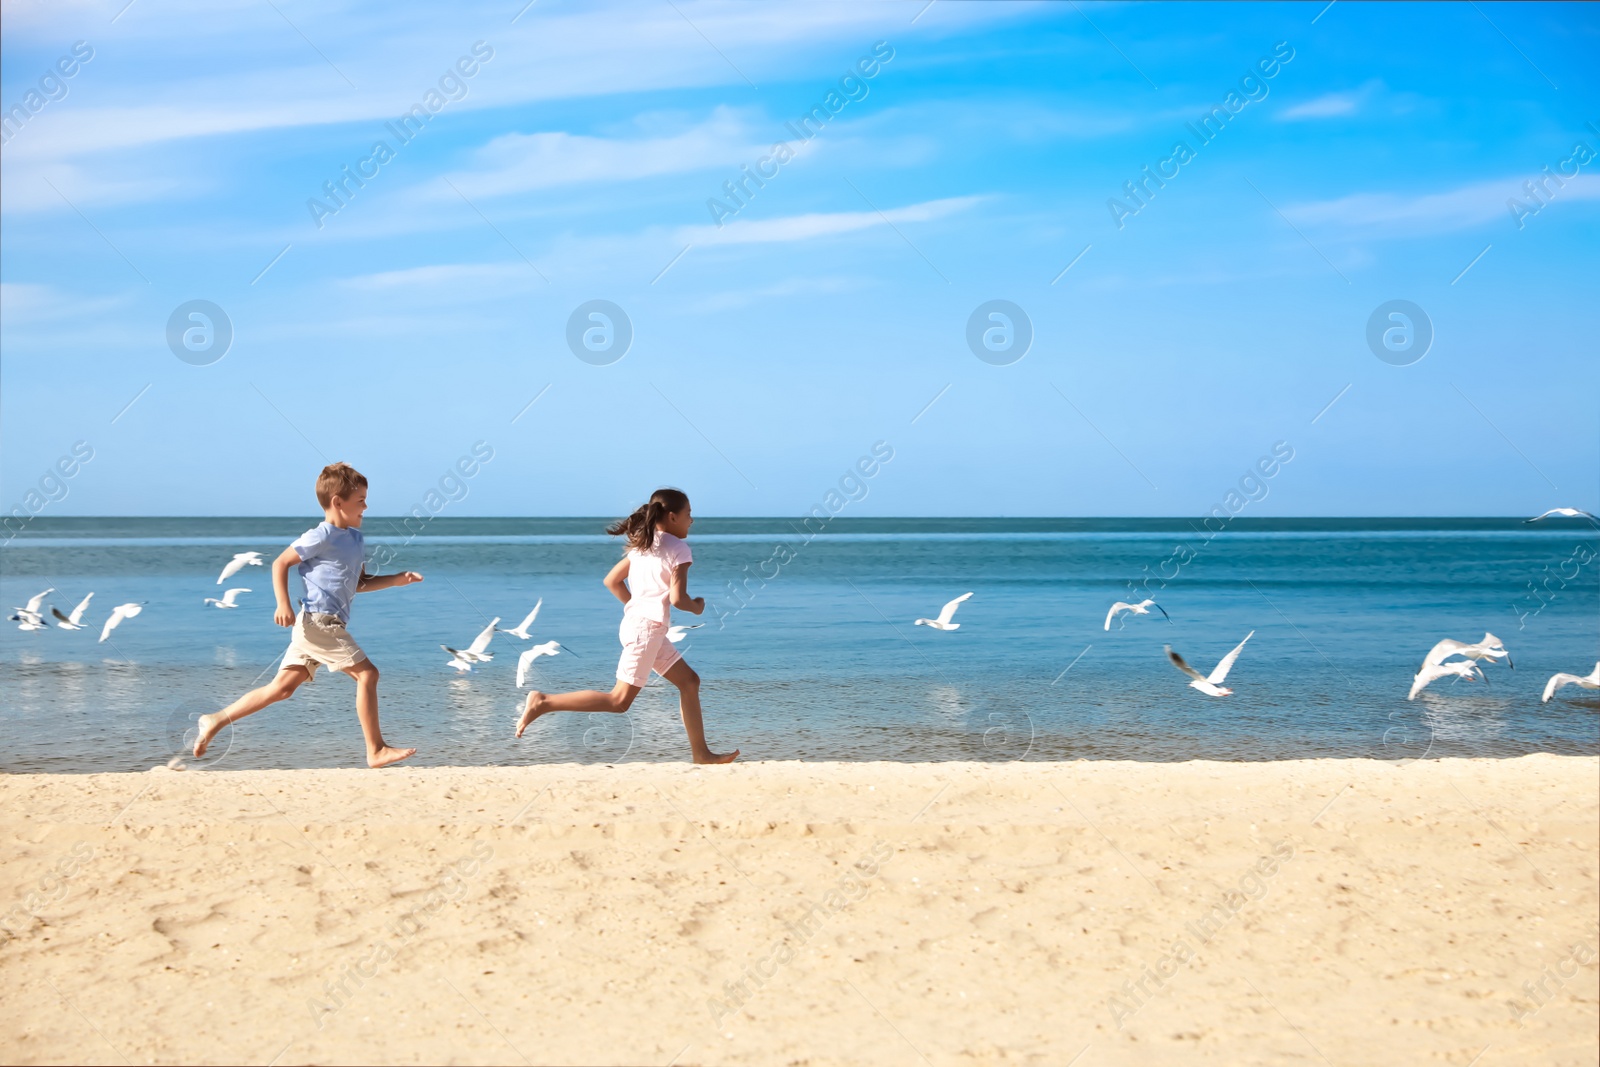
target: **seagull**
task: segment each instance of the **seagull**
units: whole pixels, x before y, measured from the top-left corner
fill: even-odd
[[[517,627],[499,630],[502,632],[514,635],[523,640],[531,640],[531,635],[528,630],[535,620],[542,605],[542,597],[536,603],[535,607]]]
[[[52,587],[30,598],[25,607],[17,607],[15,615],[8,617],[10,621],[18,621],[20,630],[38,630],[47,628],[41,613],[44,598],[50,593],[55,591]]]
[[[551,640],[531,647],[521,653],[518,660],[517,677],[517,687],[521,688],[526,685],[529,672],[537,658],[544,655],[555,655],[563,651],[569,651],[557,641]]]
[[[1126,611],[1138,615],[1149,615],[1149,607],[1154,607],[1166,617],[1170,624],[1170,616],[1152,599],[1146,599],[1136,605],[1120,601],[1113,603],[1106,616],[1104,629],[1109,631],[1111,622],[1119,611]]]
[[[230,609],[240,607],[236,600],[240,594],[252,592],[249,588],[229,588],[221,599],[208,597],[204,599],[204,603],[213,605],[220,609]]]
[[[21,615],[30,615],[41,618],[42,605],[45,597],[54,591],[53,586],[29,599],[25,607],[14,608]]]
[[[1540,515],[1524,520],[1525,523],[1537,522],[1552,516],[1558,516],[1576,518],[1580,517],[1589,519],[1593,521],[1599,521],[1595,515],[1583,510],[1569,507],[1559,507],[1548,510]]]
[[[497,616],[478,634],[466,649],[458,650],[446,645],[439,646],[444,650],[452,654],[453,659],[446,664],[462,672],[470,671],[475,663],[487,663],[494,657],[486,651],[500,620]]]
[[[74,608],[70,615],[65,615],[52,606],[51,612],[58,621],[57,626],[62,629],[71,630],[83,629],[82,618],[87,607],[94,594],[92,591]]]
[[[1483,677],[1481,669],[1473,660],[1458,661],[1424,664],[1415,676],[1407,700],[1414,700],[1418,693],[1434,681],[1447,676],[1455,675],[1470,681]]]
[[[1440,640],[1426,655],[1422,666],[1427,667],[1441,663],[1450,656],[1459,655],[1475,660],[1488,659],[1492,661],[1504,658],[1508,666],[1514,668],[1508,652],[1504,647],[1502,641],[1494,635],[1486,632],[1482,640],[1473,644],[1447,639]]]
[[[938,630],[951,631],[960,628],[960,624],[955,624],[950,621],[961,603],[970,598],[974,593],[968,592],[945,604],[936,619],[921,618],[914,620],[914,625],[925,625]]]
[[[216,584],[221,585],[228,579],[248,565],[259,566],[265,565],[260,552],[251,551],[234,555],[230,561],[226,564],[217,580]]]
[[[1168,645],[1165,649],[1168,657],[1175,666],[1193,679],[1189,685],[1208,695],[1219,697],[1229,695],[1234,691],[1219,685],[1226,677],[1248,641],[1253,634],[1253,629],[1240,643],[1221,660],[1209,676],[1203,676],[1196,670],[1190,666]]]
[[[668,627],[667,637],[670,643],[678,644],[686,638],[688,630],[697,628],[701,628],[704,624],[695,624],[685,625],[675,624]]]
[[[104,643],[115,628],[125,619],[137,616],[142,611],[143,603],[127,603],[115,607],[104,625],[99,641]]]
[[[1574,684],[1586,689],[1600,689],[1600,662],[1597,662],[1593,671],[1587,676],[1579,676],[1567,673],[1557,673],[1548,680],[1543,693],[1542,702],[1548,702],[1556,691],[1565,685]]]

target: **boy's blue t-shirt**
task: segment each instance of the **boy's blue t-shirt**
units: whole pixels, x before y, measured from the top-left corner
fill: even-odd
[[[295,540],[291,546],[302,560],[297,569],[305,584],[305,595],[302,602],[306,611],[335,615],[348,625],[351,604],[362,572],[364,553],[364,539],[360,530],[354,527],[340,528],[325,520]]]

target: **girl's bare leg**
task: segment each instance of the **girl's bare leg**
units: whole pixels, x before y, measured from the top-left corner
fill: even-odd
[[[225,726],[287,698],[311,676],[309,670],[302,666],[283,667],[270,683],[250,691],[221,711],[198,717],[198,736],[192,751],[195,759],[203,757],[211,740]]]
[[[699,697],[699,675],[681,658],[665,672],[664,677],[678,688],[680,693],[680,712],[691,748],[693,761],[698,764],[723,764],[732,762],[739,757],[739,749],[723,755],[710,751],[705,739],[701,705]]]
[[[628,709],[641,688],[619,680],[610,692],[590,690],[559,694],[546,694],[536,690],[530,692],[525,702],[525,706],[516,728],[516,736],[520,738],[528,726],[541,715],[552,712],[563,711],[623,713]]]

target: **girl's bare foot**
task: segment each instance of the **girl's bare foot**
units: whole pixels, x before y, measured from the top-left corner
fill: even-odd
[[[401,761],[410,757],[416,752],[415,748],[398,749],[389,746],[385,746],[374,752],[368,754],[367,761],[370,768],[381,768]]]
[[[197,738],[193,748],[193,756],[197,759],[202,758],[210,742],[226,723],[222,718],[220,712],[199,716]]]
[[[713,753],[708,751],[705,758],[695,757],[693,761],[697,764],[725,764],[733,762],[738,758],[740,751],[736,749],[732,753],[722,754]]]
[[[515,736],[520,738],[528,726],[541,715],[545,713],[544,707],[547,701],[547,696],[538,690],[530,692],[525,702],[525,707],[516,727]]]

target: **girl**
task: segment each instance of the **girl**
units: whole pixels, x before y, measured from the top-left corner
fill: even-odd
[[[537,717],[555,711],[626,712],[654,669],[679,689],[681,714],[695,763],[731,763],[740,753],[712,753],[705,740],[699,696],[699,679],[667,637],[671,606],[699,615],[704,611],[704,597],[688,598],[686,573],[693,559],[686,540],[693,522],[688,496],[677,489],[658,489],[646,504],[606,529],[608,535],[626,537],[626,554],[605,577],[604,584],[625,606],[619,635],[623,648],[614,688],[609,692],[590,690],[558,694],[530,693],[515,731],[518,738]]]

